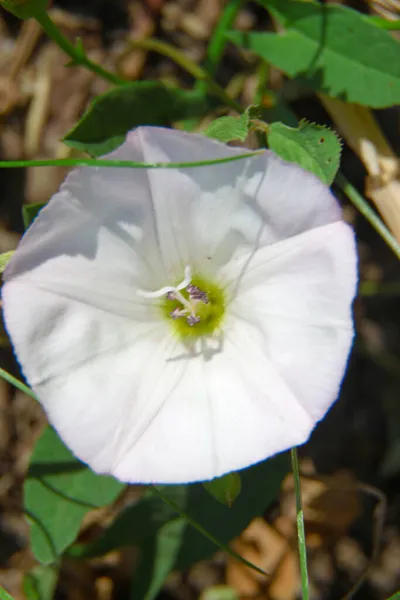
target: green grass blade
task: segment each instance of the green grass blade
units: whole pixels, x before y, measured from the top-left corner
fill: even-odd
[[[294,480],[296,501],[296,515],[298,539],[301,578],[302,592],[302,600],[309,600],[309,588],[307,562],[307,555],[304,522],[301,494],[301,486],[298,461],[297,449],[292,447],[291,452],[292,468]]]
[[[335,181],[339,187],[346,195],[382,238],[400,260],[400,245],[394,236],[385,225],[378,215],[369,204],[350,182],[346,179],[342,173],[338,173]]]
[[[35,400],[38,401],[38,399],[32,390],[25,384],[2,368],[0,368],[0,377],[7,381],[9,383]],[[1,596],[0,599],[1,600]]]

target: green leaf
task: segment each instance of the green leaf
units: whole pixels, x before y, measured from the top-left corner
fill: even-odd
[[[400,44],[388,32],[376,26],[356,11],[341,5],[327,4],[298,0],[259,0],[277,19],[286,31],[278,33],[252,33],[230,32],[226,36],[236,44],[254,52],[292,77],[297,77],[316,90],[349,102],[354,102],[377,108],[390,106],[400,103]]]
[[[37,560],[46,565],[55,562],[60,555],[75,539],[84,516],[88,511],[113,502],[125,486],[110,477],[96,475],[76,459],[63,443],[53,429],[48,427],[36,443],[31,460],[28,476],[24,485],[24,495],[25,509],[31,525],[30,532],[32,550]]]
[[[331,185],[339,168],[341,149],[341,144],[335,132],[326,127],[301,121],[298,128],[292,128],[278,122],[271,124],[268,128],[267,138],[269,148],[275,152],[285,160],[296,163],[305,169],[314,173],[326,184]]]
[[[77,544],[68,551],[69,555],[78,558],[89,558],[103,555],[119,547],[141,545],[149,537],[155,537],[162,526],[177,517],[176,512],[149,491],[136,503],[120,512],[114,521],[97,540],[88,544]],[[165,488],[167,494],[175,504],[184,509],[187,501],[188,486],[169,486]]]
[[[4,271],[8,263],[12,257],[15,251],[16,250],[10,250],[12,251],[5,252],[1,254],[0,255],[0,273],[1,275]]]
[[[153,81],[141,81],[117,87],[96,98],[77,125],[67,134],[63,140],[68,146],[85,151],[94,156],[99,156],[110,152],[123,142],[128,131],[139,125],[169,125],[174,121],[203,115],[210,109],[210,102],[204,94],[196,91],[187,91],[167,86],[161,83]]]
[[[21,19],[28,19],[34,17],[47,9],[49,4],[49,0],[0,0],[0,6],[12,13],[16,16]]]
[[[241,492],[241,479],[239,473],[229,473],[226,475],[207,482],[204,482],[203,485],[207,492],[218,501],[230,507]]]
[[[289,470],[288,454],[284,453],[267,460],[241,472],[242,490],[231,508],[216,502],[204,489],[203,485],[197,484],[189,486],[189,492],[186,505],[185,512],[197,521],[223,544],[227,543],[240,534],[254,517],[261,515],[276,497],[282,480]],[[196,562],[213,554],[216,550],[215,545],[192,527],[188,527],[180,551],[175,567],[182,570],[186,569]]]
[[[186,521],[182,518],[177,518],[166,523],[159,529],[155,536],[147,537],[142,544],[140,550],[140,557],[132,584],[131,595],[131,600],[153,600],[159,593],[167,576],[174,568],[182,542],[183,536],[187,526]]]
[[[25,231],[30,226],[40,211],[47,203],[33,203],[31,204],[27,204],[23,205],[22,210],[22,214]]]
[[[253,118],[258,110],[257,107],[250,106],[239,116],[223,116],[213,121],[204,132],[206,136],[217,140],[221,142],[226,143],[235,140],[239,140],[244,142],[247,137],[251,123],[251,118]]]
[[[217,548],[211,541],[203,536],[158,497],[148,494],[144,498],[121,513],[99,540],[86,546],[72,547],[68,554],[84,557],[100,555],[122,546],[133,545],[139,546],[144,556],[137,570],[134,582],[135,600],[153,600],[159,591],[166,576],[173,569],[186,569],[196,562],[213,554]],[[199,523],[224,545],[242,532],[253,517],[262,514],[278,493],[281,481],[289,469],[288,454],[281,454],[241,472],[242,491],[231,508],[217,502],[206,491],[201,483],[184,486],[162,486],[162,493],[166,495],[193,519]]]
[[[400,600],[400,590],[398,591],[393,595],[389,598],[386,600]]]
[[[14,599],[1,585],[0,588],[0,600],[14,600]]]
[[[30,600],[52,600],[56,587],[59,573],[57,567],[53,566],[45,566],[41,565],[34,568],[24,576],[23,585],[24,595]]]

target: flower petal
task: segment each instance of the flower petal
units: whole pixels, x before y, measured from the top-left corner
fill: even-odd
[[[51,422],[65,442],[77,456],[98,472],[113,473],[114,465],[130,445],[134,445],[162,405],[168,398],[185,369],[182,362],[168,362],[177,343],[163,322],[145,323],[116,316],[74,300],[53,294],[17,280],[8,283],[5,290],[6,322],[13,334],[14,347],[25,374],[44,408]]]
[[[265,227],[262,233],[261,244],[275,242],[342,219],[342,210],[327,186],[320,181],[318,177],[294,164],[282,160],[272,152],[266,151],[263,155],[254,158],[247,172],[247,176],[243,186],[244,191],[247,196],[247,203],[262,217]]]
[[[18,251],[8,265],[4,277],[8,280],[25,272],[31,273],[37,267],[41,268],[49,261],[63,261],[67,263],[79,259],[82,270],[85,266],[88,272],[101,267],[114,276],[132,283],[145,285],[160,278],[161,262],[157,245],[152,234],[151,194],[146,170],[133,171],[129,169],[83,168],[73,170],[67,177],[60,190],[41,211],[19,244]],[[111,158],[143,161],[143,153],[136,139],[136,145],[131,141],[112,153]],[[59,263],[60,274],[63,264]]]
[[[314,422],[322,418],[337,397],[353,338],[351,304],[355,294],[357,279],[354,234],[343,221],[315,229],[272,245],[263,247],[250,257],[244,257],[226,266],[224,276],[235,282],[235,298],[230,306],[233,313],[263,334],[262,349]]]
[[[340,220],[342,216],[340,207],[328,188],[314,175],[291,163],[284,162],[271,152],[265,151],[260,154],[239,161],[211,166],[170,170],[160,169],[149,171],[150,182],[157,240],[160,246],[164,269],[168,275],[178,264],[182,270],[186,264],[218,266],[224,263],[239,249],[260,244],[272,243],[307,230]],[[146,162],[179,162],[209,160],[238,155],[247,151],[242,148],[232,148],[203,136],[153,127],[142,127],[129,134],[128,139],[140,138]]]
[[[189,263],[195,271],[197,266],[207,264],[211,271],[214,263],[224,263],[243,239],[240,229],[245,221],[249,222],[253,232],[259,225],[259,216],[245,206],[240,185],[241,179],[252,158],[211,166],[174,169],[158,169],[149,171],[149,177],[152,193],[152,202],[156,234],[167,278],[180,276],[185,266]],[[191,162],[233,157],[250,151],[240,148],[232,148],[203,136],[153,127],[142,127],[129,134],[128,138],[138,136],[141,141],[144,155],[147,162]],[[174,272],[179,264],[180,274]],[[247,211],[247,219],[242,217]]]
[[[114,472],[117,477],[125,481],[176,483],[206,480],[256,463],[291,446],[305,441],[314,423],[260,349],[257,331],[241,321],[232,321],[224,337],[222,350],[217,350],[209,355],[175,357],[176,362],[182,361],[186,363],[186,370],[173,392],[134,447],[122,457]]]

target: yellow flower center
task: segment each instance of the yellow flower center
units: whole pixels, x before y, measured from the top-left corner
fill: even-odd
[[[161,301],[159,304],[162,316],[168,320],[175,333],[184,340],[193,339],[212,334],[220,328],[225,311],[226,301],[224,289],[213,282],[197,274],[192,275],[190,267],[185,267],[185,279],[175,286],[166,286],[154,292],[138,291],[139,295],[146,298],[156,298]]]
[[[225,297],[224,290],[219,286],[214,283],[195,274],[191,279],[190,283],[187,287],[180,291],[167,293],[161,304],[162,314],[171,320],[171,325],[176,333],[182,338],[195,338],[212,334],[220,327],[225,311]]]

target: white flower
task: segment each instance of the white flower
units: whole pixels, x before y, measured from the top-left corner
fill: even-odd
[[[304,441],[336,399],[353,337],[351,306],[356,284],[356,258],[353,232],[342,220],[341,210],[327,187],[311,174],[268,153],[229,163],[198,168],[145,170],[116,168],[75,169],[26,233],[6,271],[3,296],[6,325],[26,377],[63,440],[81,460],[100,473],[109,473],[126,482],[184,482],[209,479],[247,466]],[[243,152],[198,135],[143,126],[129,133],[124,144],[109,156],[118,159],[152,162],[182,162],[227,157]]]

